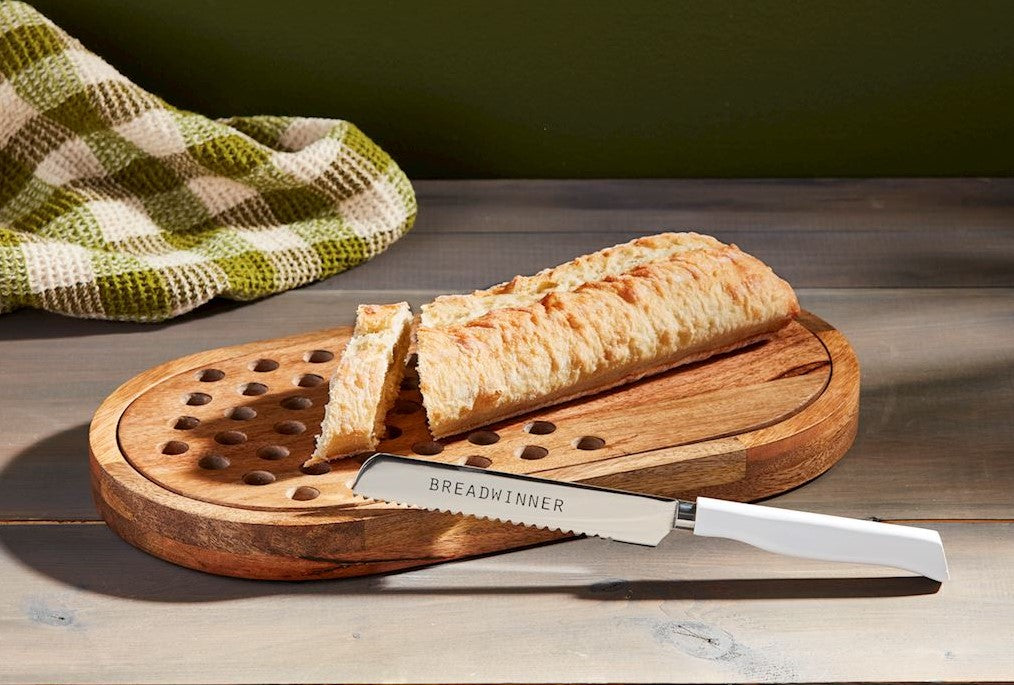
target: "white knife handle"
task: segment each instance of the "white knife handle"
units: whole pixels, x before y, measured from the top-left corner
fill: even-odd
[[[696,501],[696,520],[693,530],[696,535],[734,539],[771,552],[792,556],[831,561],[874,564],[907,570],[941,582],[949,578],[948,569],[939,533],[933,530],[775,508],[700,497]]]

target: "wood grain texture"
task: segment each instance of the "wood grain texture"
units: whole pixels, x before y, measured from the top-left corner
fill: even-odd
[[[242,581],[199,573],[168,564],[126,545],[103,526],[66,525],[0,526],[0,624],[3,632],[1,682],[101,683],[118,682],[690,682],[976,682],[1009,680],[1014,668],[1009,636],[1014,633],[1014,524],[938,524],[949,558],[953,579],[942,585],[880,569],[778,557],[732,541],[673,534],[656,549],[585,539],[381,577],[297,584]]]
[[[613,232],[563,233],[538,230],[491,233],[442,233],[412,231],[370,262],[339,276],[308,286],[312,289],[369,289],[392,281],[392,274],[397,274],[397,282],[447,292],[460,292],[504,282],[518,273],[532,274],[549,264],[562,263],[584,254],[662,230],[695,229],[736,245],[765,262],[796,288],[880,287],[1014,287],[1011,265],[1014,260],[1014,232],[993,230],[961,230],[959,241],[955,228],[922,234],[909,231],[854,232],[846,230],[784,232],[769,234],[748,229],[726,229],[709,221],[691,224],[668,221],[636,231],[624,221]]]
[[[311,452],[327,398],[326,383],[352,331],[346,327],[215,350],[171,362],[140,377],[154,384],[123,408],[110,401],[121,412],[116,429],[116,443],[128,462],[149,479],[174,492],[214,504],[266,510],[310,510],[354,506],[357,502],[345,484],[358,470],[360,459],[339,460],[323,468],[327,473],[307,473],[299,468]],[[628,472],[628,454],[655,454],[654,466],[665,465],[664,449],[743,433],[781,423],[808,406],[825,391],[832,372],[826,345],[841,340],[830,328],[824,341],[799,324],[792,324],[764,343],[649,378],[635,384],[491,425],[485,430],[433,441],[428,430],[418,389],[405,389],[386,421],[391,435],[377,449],[398,454],[419,454],[453,464],[475,456],[496,470],[534,474],[595,464],[599,470]],[[696,480],[686,463],[680,481],[688,488],[741,479],[742,473],[730,474],[726,480]],[[276,480],[251,486],[244,478],[251,473],[268,474]],[[521,451],[533,445],[547,450],[545,456],[520,458]],[[575,445],[586,436],[602,439],[601,445],[589,450]],[[311,499],[292,499],[295,489],[314,488],[318,495]],[[852,354],[847,345],[835,351],[844,368]],[[322,362],[307,361],[314,352],[332,355]],[[541,420],[543,433],[532,432],[531,422]],[[841,403],[855,407],[855,396],[841,398]],[[805,318],[810,325],[821,326],[815,318]],[[264,364],[275,369],[258,371]],[[854,375],[846,383],[857,385]]]
[[[744,179],[532,180],[419,181],[415,184],[421,212],[415,229],[421,232],[487,233],[516,232],[573,233],[610,233],[619,230],[639,230],[672,223],[698,228],[703,223],[728,229],[763,233],[768,240],[778,240],[797,232],[824,233],[831,231],[869,232],[901,231],[911,233],[914,241],[929,233],[956,229],[1008,232],[1014,203],[1014,178],[943,179]]]
[[[716,182],[703,180],[569,181],[426,181],[418,183],[419,219],[412,232],[368,264],[312,287],[330,289],[390,287],[393,273],[400,284],[451,291],[483,287],[643,235],[666,230],[696,230],[736,244],[767,263],[796,287],[885,287],[1014,286],[1014,232],[1010,231],[1014,206],[1014,179],[848,179],[844,180],[769,180]]]
[[[249,305],[216,302],[193,315],[159,326],[80,321],[25,310],[0,317],[0,520],[0,682],[181,682],[576,681],[675,682],[1010,681],[1014,674],[1008,636],[1014,633],[1014,525],[983,521],[1013,519],[1014,369],[1014,288],[925,289],[925,285],[1010,285],[1014,180],[728,181],[420,183],[420,221],[408,239],[460,231],[469,248],[453,249],[455,235],[396,244],[389,254],[329,282],[324,290],[299,290]],[[359,301],[424,303],[440,292],[422,284],[460,291],[567,258],[584,250],[670,225],[697,227],[733,237],[783,270],[844,289],[802,288],[799,298],[849,336],[863,366],[859,434],[848,456],[823,476],[770,502],[779,506],[852,516],[924,521],[975,520],[974,524],[929,523],[942,533],[955,578],[938,590],[917,578],[866,579],[876,570],[777,557],[733,542],[674,535],[656,550],[584,539],[378,578],[301,584],[251,582],[192,572],[156,559],[125,544],[95,519],[86,467],[87,422],[101,400],[125,379],[163,361],[219,346],[351,324]],[[47,525],[38,519],[91,520],[82,524]],[[393,271],[395,257],[414,271]]]
[[[239,577],[292,580],[343,577],[417,566],[559,539],[562,534],[361,501],[346,487],[359,465],[352,459],[335,462],[327,473],[301,471],[300,466],[312,449],[312,426],[325,400],[324,379],[351,333],[347,327],[203,352],[153,368],[122,385],[98,408],[90,428],[92,487],[102,517],[126,540],[157,556],[192,568]],[[816,317],[807,313],[767,341],[606,392],[488,426],[486,430],[433,443],[426,428],[417,390],[409,388],[386,420],[398,433],[379,447],[387,452],[425,454],[438,461],[474,464],[477,458],[491,468],[534,475],[564,471],[569,479],[671,496],[707,488],[709,493],[749,500],[783,491],[819,475],[844,454],[854,437],[858,397],[858,369],[854,354],[840,333]],[[522,457],[533,444],[544,449],[537,460]],[[284,406],[295,397],[312,404],[296,410]],[[553,429],[546,434],[531,433],[533,420]],[[299,421],[300,433],[281,430]],[[255,384],[257,401],[250,401],[251,384]],[[301,388],[308,376],[317,382]]]
[[[1014,331],[1014,291],[1006,289],[852,290],[801,290],[803,306],[822,313],[849,337],[863,367],[860,431],[850,457],[807,487],[781,496],[794,507],[829,513],[890,518],[1014,518],[1014,464],[1009,457],[1014,431],[1008,408],[1014,405],[1014,349],[1004,343]],[[191,316],[161,327],[74,320],[24,310],[0,320],[0,375],[6,395],[1,413],[5,437],[0,443],[0,519],[98,519],[90,498],[86,458],[87,423],[100,402],[122,381],[165,360],[222,345],[319,329],[324,323],[351,324],[357,302],[429,301],[435,293],[407,291],[330,292],[300,290],[245,306],[213,304],[214,316]],[[39,478],[40,473],[58,473],[60,478]],[[74,355],[64,353],[73,344]]]

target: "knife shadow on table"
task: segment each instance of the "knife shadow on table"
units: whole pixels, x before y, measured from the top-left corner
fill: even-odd
[[[648,580],[593,582],[588,584],[502,587],[428,588],[385,588],[380,591],[389,594],[425,594],[432,595],[455,594],[571,594],[577,598],[601,601],[616,600],[747,600],[855,598],[911,596],[937,593],[942,583],[921,577],[892,577],[854,578],[780,578],[687,580]]]
[[[103,523],[45,524],[0,526],[0,567],[4,566],[4,556],[59,584],[102,595],[168,603],[200,603],[273,596],[386,596],[506,596],[571,595],[577,598],[598,601],[675,600],[755,600],[882,597],[923,595],[937,592],[941,584],[922,577],[881,577],[634,580],[591,578],[586,582],[561,583],[548,572],[544,584],[532,578],[519,585],[517,572],[508,563],[501,573],[495,566],[482,568],[480,582],[461,582],[461,574],[452,566],[359,578],[298,582],[260,581],[221,577],[176,566],[137,550],[115,536]],[[448,579],[439,577],[447,571]]]

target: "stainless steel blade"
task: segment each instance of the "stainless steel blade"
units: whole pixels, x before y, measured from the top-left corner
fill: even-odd
[[[351,486],[354,493],[368,498],[409,505],[431,510],[462,514],[571,533],[590,535],[654,547],[672,530],[677,506],[677,501],[580,484],[555,481],[465,466],[447,464],[381,453],[365,461]]]

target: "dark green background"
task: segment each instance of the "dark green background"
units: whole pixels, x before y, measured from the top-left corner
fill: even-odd
[[[639,0],[572,2],[392,2],[136,0],[40,0],[33,4],[126,74],[176,105],[216,116],[262,112],[349,118],[390,151],[412,177],[580,177],[1008,175],[1014,167],[1014,2],[650,2]]]

